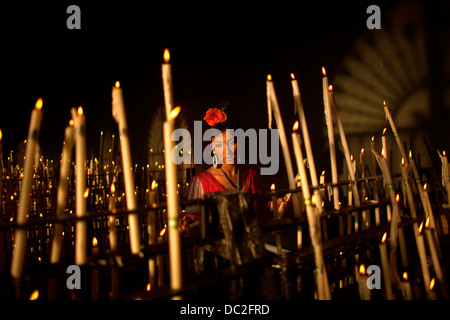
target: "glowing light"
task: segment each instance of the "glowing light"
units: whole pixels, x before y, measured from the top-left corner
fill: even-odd
[[[313,206],[316,206],[317,204],[317,199],[315,195],[313,194],[311,198],[311,202]]]
[[[430,290],[433,290],[435,285],[435,278],[433,277],[430,282],[430,287],[429,285]]]
[[[386,133],[387,127],[385,127],[382,132],[383,135]]]
[[[371,142],[374,142],[374,136],[373,137],[372,135]]]
[[[146,287],[146,291],[150,291],[151,289],[151,285],[149,282]]]
[[[424,183],[423,188],[424,191],[428,190],[427,189],[427,183]]]
[[[114,181],[111,185],[111,189],[109,190],[111,190],[111,194],[114,194],[115,192],[116,191]]]
[[[412,150],[410,150],[409,155],[409,159],[412,159]]]
[[[37,110],[41,110],[43,105],[43,101],[42,98],[40,98],[36,101],[35,105],[35,109]]]
[[[275,191],[275,184],[272,184],[270,188],[271,191]]]
[[[397,194],[396,197],[396,202],[398,203],[400,199],[399,196],[399,194]]]
[[[171,111],[169,115],[169,119],[172,120],[176,118],[180,112],[182,107],[178,106],[176,107]]]
[[[272,77],[269,73],[267,76],[267,80],[270,81],[272,80]]]
[[[82,116],[83,114],[83,110],[82,106],[79,106],[77,110],[77,112],[78,116]]]
[[[385,151],[383,147],[381,151],[381,156],[384,157],[385,157]]]
[[[296,121],[293,126],[293,131],[297,131],[299,127],[299,123],[300,122]]]
[[[408,279],[408,273],[405,271],[402,276],[402,277],[406,282]]]
[[[364,148],[361,149],[361,154],[364,154]]]
[[[2,139],[2,132],[0,128],[0,142]]]
[[[359,269],[359,273],[362,275],[365,275],[366,273],[366,269],[364,265],[365,264],[361,264]]]
[[[429,216],[426,220],[425,224],[425,228],[427,228],[428,230],[429,226],[430,218]]]
[[[383,244],[383,242],[384,244],[387,238],[387,232],[385,232],[382,237],[381,243]]]
[[[333,90],[333,86],[330,84],[328,87],[329,92],[332,92]]]
[[[71,126],[71,128],[74,124],[74,120],[72,118],[69,122],[69,126]]]
[[[153,180],[151,184],[151,190],[155,190],[157,186],[157,184],[156,180]]]
[[[290,75],[292,80],[295,80],[295,76],[292,72]]]
[[[322,72],[323,76],[326,76],[326,71],[324,67],[322,67]]]
[[[422,232],[423,226],[423,220],[418,228],[418,231],[420,235]]]
[[[34,290],[31,294],[29,298],[29,300],[37,300],[39,296],[39,290],[35,289],[37,290]]]
[[[97,247],[98,245],[98,241],[96,237],[94,236],[92,239],[92,245],[93,247]]]
[[[164,50],[163,57],[165,63],[169,63],[170,59],[170,53],[168,49],[167,48]]]
[[[401,162],[401,166],[404,166],[405,164],[405,160],[402,156]]]
[[[116,81],[115,84],[115,88],[120,88],[120,81]]]
[[[166,228],[167,230],[166,226],[160,231],[159,235],[160,237],[164,236],[165,232],[166,234]]]
[[[90,192],[89,188],[86,188],[86,189],[83,195],[85,199],[86,198],[89,196],[89,190]]]

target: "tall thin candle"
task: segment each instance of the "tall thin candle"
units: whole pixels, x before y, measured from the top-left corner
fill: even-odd
[[[131,156],[128,127],[126,117],[122,89],[118,80],[112,90],[112,114],[118,124],[120,137],[121,155],[122,156],[123,172],[125,187],[126,203],[128,211],[134,211],[137,207],[137,202],[135,192],[135,187]],[[138,254],[140,250],[139,218],[137,213],[133,212],[128,214],[128,218],[131,252],[134,254]]]
[[[31,199],[30,195],[32,187],[34,158],[37,146],[42,118],[42,111],[43,101],[39,97],[31,114],[25,154],[25,160],[23,176],[20,192],[20,205],[17,214],[17,224],[22,224],[26,222],[28,212],[30,209],[30,203]],[[20,228],[16,228],[14,235],[14,241],[15,247],[13,253],[11,267],[11,276],[17,279],[22,277],[25,260],[27,236],[26,229]]]
[[[174,101],[172,83],[172,67],[170,63],[170,52],[166,47],[163,54],[164,63],[162,65],[162,74],[163,88],[165,105],[165,109],[166,119],[169,119],[169,115],[174,107]]]

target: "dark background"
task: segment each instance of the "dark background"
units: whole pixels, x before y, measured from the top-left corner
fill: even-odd
[[[161,71],[162,54],[166,46],[171,51],[175,103],[183,108],[182,113],[190,127],[195,120],[201,120],[208,107],[227,105],[227,111],[240,121],[243,128],[265,128],[267,124],[265,81],[268,73],[272,73],[286,129],[294,122],[292,94],[289,75],[293,71],[299,81],[319,174],[329,157],[324,146],[328,142],[321,136],[324,127],[321,66],[325,66],[331,81],[357,38],[367,30],[367,7],[372,4],[380,6],[382,16],[401,1],[297,1],[284,3],[279,1],[253,2],[160,2],[149,4],[134,1],[97,3],[64,1],[52,4],[38,2],[10,4],[2,7],[1,29],[2,57],[1,78],[0,127],[3,132],[4,153],[17,150],[20,143],[27,136],[30,114],[36,100],[42,96],[44,115],[40,137],[41,152],[48,158],[57,159],[61,152],[64,130],[70,119],[70,108],[82,105],[87,119],[88,155],[97,156],[100,131],[117,133],[117,126],[111,114],[111,88],[116,80],[120,80],[124,92],[131,142],[133,161],[142,165],[147,164],[148,146],[148,133],[152,116],[157,108],[163,106]],[[67,6],[77,3],[81,10],[81,30],[67,30]],[[284,162],[280,159],[280,177],[284,179]]]

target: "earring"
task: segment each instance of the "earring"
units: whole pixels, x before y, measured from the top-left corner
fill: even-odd
[[[218,158],[215,152],[213,152],[212,161],[214,169],[215,168],[217,168],[218,164]]]

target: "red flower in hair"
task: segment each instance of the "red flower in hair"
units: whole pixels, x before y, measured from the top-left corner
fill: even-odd
[[[215,108],[210,108],[206,113],[204,120],[209,124],[207,125],[213,126],[217,124],[218,123],[224,122],[227,118],[227,116],[225,112],[219,109]]]

